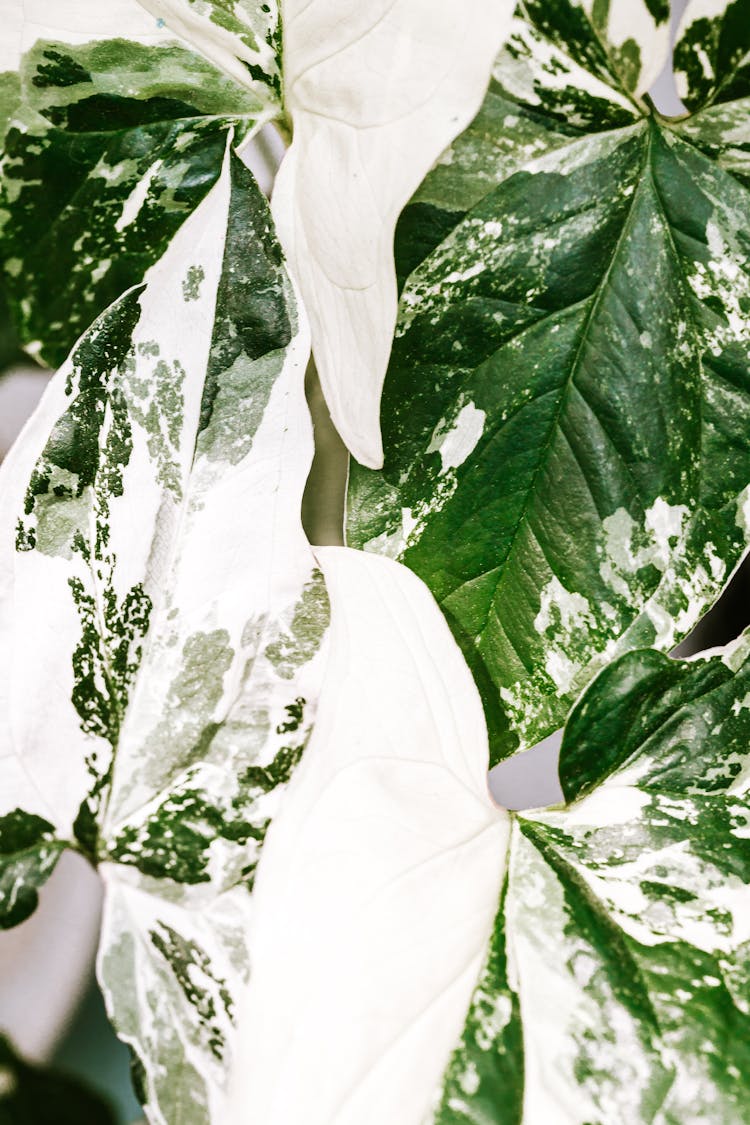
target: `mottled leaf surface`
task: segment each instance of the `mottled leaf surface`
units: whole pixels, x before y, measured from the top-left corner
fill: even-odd
[[[698,110],[710,104],[714,105],[746,99],[750,93],[750,25],[746,0],[690,0],[684,14],[675,46],[674,65],[678,94],[690,111]]]
[[[444,151],[400,216],[396,246],[398,272],[401,282],[456,225],[465,214],[501,181],[533,160],[583,135],[633,123],[642,115],[641,96],[664,64],[667,53],[668,3],[651,5],[651,13],[642,5],[617,1],[609,5],[548,4],[541,0],[522,1],[517,7],[508,38],[496,59],[485,101],[471,125]]]
[[[526,23],[527,54],[520,53],[518,28],[497,75],[515,89],[534,90],[546,117],[534,110],[536,125],[552,125],[546,153],[529,141],[520,111],[505,128],[520,128],[518,153],[530,149],[524,167],[485,192],[409,277],[402,295],[399,322],[384,396],[382,422],[387,458],[381,475],[353,467],[349,495],[348,542],[401,559],[423,577],[438,598],[472,667],[487,709],[493,761],[531,745],[561,725],[574,699],[599,668],[619,651],[646,644],[669,650],[717,595],[746,547],[750,449],[742,421],[750,409],[750,358],[748,354],[750,247],[744,232],[750,198],[739,180],[689,140],[683,127],[640,116],[577,85],[584,105],[575,130],[562,138],[552,48],[558,42],[539,14]],[[595,67],[591,80],[604,84],[607,74]]]
[[[600,675],[575,709],[567,728],[561,754],[561,778],[572,803],[567,808],[518,815],[514,823],[508,874],[486,965],[470,1008],[461,1042],[449,1066],[435,1122],[445,1125],[554,1121],[737,1122],[748,1120],[748,982],[750,978],[750,805],[748,801],[749,671],[746,639],[719,656],[680,664],[650,650],[627,654]]]
[[[132,285],[141,281],[147,268],[159,258],[180,226],[217,180],[230,131],[238,143],[269,116],[269,108],[204,59],[169,38],[134,1],[132,5],[143,26],[137,39],[127,39],[127,21],[93,12],[103,7],[90,0],[74,13],[67,3],[54,19],[40,26],[29,12],[22,23],[17,74],[6,74],[7,88],[0,85],[0,116],[9,118],[4,134],[0,195],[0,255],[3,281],[22,342],[45,363],[58,367],[77,338],[106,307]]]
[[[141,1062],[144,1098],[151,1122],[188,1123],[221,1120],[221,1082],[231,1050],[229,996],[246,970],[244,944],[254,871],[270,818],[307,742],[318,694],[319,645],[328,620],[325,590],[300,524],[301,497],[312,454],[312,433],[302,389],[310,345],[273,232],[268,207],[245,166],[228,149],[221,179],[140,286],[128,291],[94,322],[59,373],[0,473],[0,634],[3,794],[104,868],[108,902],[99,969],[112,1020]],[[18,893],[32,894],[40,863]]]
[[[0,1036],[0,1122],[4,1125],[80,1125],[114,1125],[115,1117],[111,1107],[85,1086],[74,1079],[50,1069],[29,1065],[17,1055],[10,1043],[5,1037]]]
[[[55,839],[54,826],[39,816],[28,814],[17,808],[0,816],[0,929],[6,929],[21,923],[35,910],[38,900],[38,889],[44,883],[55,867],[63,846]]]

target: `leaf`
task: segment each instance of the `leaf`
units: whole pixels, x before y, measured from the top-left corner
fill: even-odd
[[[257,880],[258,921],[250,947],[255,970],[245,994],[230,1121],[262,1120],[265,1125],[351,1125],[364,1119],[439,1125],[535,1125],[539,1122],[741,1122],[748,1101],[748,991],[750,956],[750,758],[750,639],[703,660],[678,663],[648,649],[625,654],[594,681],[571,715],[560,756],[569,806],[514,814],[492,807],[486,788],[487,751],[479,699],[438,612],[418,580],[390,561],[330,547],[318,553],[332,599],[330,652],[315,735],[268,837]]]
[[[678,33],[674,54],[674,67],[678,94],[689,110],[696,111],[710,104],[721,104],[745,99],[750,93],[748,82],[750,59],[750,31],[748,27],[746,5],[740,0],[689,0]]]
[[[363,463],[377,466],[383,462],[378,420],[379,401],[396,317],[393,235],[398,214],[440,151],[473,118],[484,92],[491,63],[511,16],[512,0],[472,0],[460,7],[410,0],[384,0],[364,6],[352,0],[285,0],[277,25],[277,8],[250,0],[140,0],[240,82],[273,73],[273,61],[266,62],[266,46],[282,57],[278,28],[283,22],[282,129],[294,138],[278,173],[272,207],[281,241],[310,316],[316,364],[332,418],[347,445]]]
[[[110,1107],[77,1081],[53,1070],[28,1065],[16,1055],[6,1037],[0,1037],[0,1122],[4,1125],[63,1125],[114,1125],[115,1118]]]
[[[327,596],[300,523],[301,496],[312,457],[312,436],[303,387],[310,342],[273,231],[268,207],[246,168],[228,147],[221,180],[181,228],[143,286],[131,289],[98,318],[62,367],[0,473],[0,725],[4,794],[35,815],[46,813],[57,840],[71,844],[103,868],[107,890],[100,970],[110,1015],[143,1066],[143,1095],[151,1122],[221,1120],[222,1079],[231,1055],[231,1014],[222,998],[246,972],[244,947],[254,870],[269,821],[306,744],[317,703],[321,639],[327,624]]]
[[[748,781],[748,667],[745,640],[742,649],[692,663],[676,663],[647,650],[627,654],[598,677],[571,716],[561,753],[561,774],[567,793],[591,785],[598,762],[605,781],[565,809],[523,814],[515,821],[507,886],[496,923],[494,942],[513,963],[512,978],[501,973],[490,958],[478,987],[460,1045],[451,1061],[435,1123],[611,1120],[659,1122],[743,1121],[748,1100],[748,880],[750,876]],[[515,1067],[523,1057],[523,1100],[518,1079],[514,1104],[498,1099],[498,1084],[508,1060],[507,1049],[488,1034],[486,1020],[492,1006],[507,1017],[503,1036],[516,1044]],[[661,707],[650,706],[662,691]]]
[[[749,201],[745,187],[687,139],[685,129],[658,118],[624,118],[612,129],[605,110],[585,101],[579,119],[604,114],[596,128],[560,141],[557,69],[538,19],[529,15],[525,38],[518,29],[494,78],[535,94],[518,108],[520,150],[527,144],[524,112],[550,128],[550,150],[485,193],[413,273],[406,284],[383,404],[386,468],[377,476],[354,465],[349,488],[348,543],[403,559],[434,591],[475,674],[487,710],[493,762],[533,744],[561,725],[575,698],[600,668],[617,653],[638,646],[674,647],[716,597],[747,546],[745,502],[750,474],[750,449],[740,420],[750,408],[750,364],[747,347],[750,250],[743,228]]]
[[[285,104],[293,124],[293,143],[279,170],[272,205],[281,240],[310,315],[316,364],[333,421],[348,447],[363,464],[379,467],[383,457],[378,422],[379,403],[396,317],[393,235],[398,214],[445,145],[472,120],[485,90],[491,61],[504,37],[512,10],[509,0],[438,6],[426,0],[386,0],[363,6],[354,0],[287,0],[285,7]]]
[[[261,103],[280,106],[282,94],[281,58],[282,54],[282,23],[279,3],[275,0],[260,2],[256,0],[138,0],[143,7],[157,17],[185,40],[196,44],[203,54],[241,85],[250,90]]]
[[[38,890],[54,869],[62,849],[60,843],[54,839],[54,826],[39,816],[28,814],[17,808],[0,817],[0,929],[8,929],[18,924],[31,915],[36,908],[38,900]]]
[[[75,340],[103,309],[141,279],[219,176],[228,134],[233,129],[236,143],[262,124],[272,110],[248,91],[243,91],[208,62],[168,38],[134,2],[114,9],[88,0],[84,7],[67,4],[47,29],[27,20],[22,29],[23,56],[16,62],[20,75],[5,74],[11,83],[20,78],[20,102],[7,110],[12,123],[5,134],[0,202],[0,254],[4,281],[22,340],[31,352],[54,367],[62,363]]]
[[[253,971],[245,999],[229,1122],[259,1121],[266,1125],[340,1125],[367,1120],[401,1125],[421,1120],[460,1028],[490,932],[506,850],[509,818],[494,808],[487,789],[487,743],[481,708],[470,674],[428,590],[402,566],[342,548],[316,549],[331,600],[332,631],[319,712],[311,743],[271,829],[259,867],[250,950]]]

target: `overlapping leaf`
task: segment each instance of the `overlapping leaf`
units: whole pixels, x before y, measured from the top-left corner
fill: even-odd
[[[363,6],[358,0],[284,0],[280,16],[283,26],[282,129],[293,131],[293,142],[279,173],[272,203],[279,235],[310,315],[316,363],[332,417],[346,443],[365,464],[383,463],[377,412],[396,317],[393,236],[397,215],[441,150],[471,120],[485,91],[491,63],[508,27],[513,0],[473,0],[469,3],[435,5],[427,0],[383,0]],[[173,28],[244,83],[260,20],[275,18],[276,10],[247,0],[217,3],[211,0],[141,0]]]
[[[491,175],[523,167],[483,195],[467,212],[441,211],[457,224],[410,276],[406,285],[383,404],[383,434],[388,455],[382,475],[354,468],[349,501],[348,542],[402,559],[428,582],[454,628],[484,696],[494,760],[533,743],[561,724],[575,698],[599,667],[619,651],[642,644],[668,649],[684,636],[719,591],[746,548],[750,450],[743,420],[750,410],[750,245],[744,233],[750,198],[737,178],[693,144],[684,128],[636,114],[625,84],[605,95],[610,76],[596,60],[599,38],[580,39],[583,16],[577,5],[556,5],[558,28],[543,5],[520,4],[517,29],[497,67],[490,108],[502,98],[506,156],[498,164],[491,140],[485,145]],[[579,67],[589,65],[592,81],[583,87]]]
[[[61,363],[77,338],[103,309],[143,276],[218,177],[230,128],[237,143],[261,124],[275,109],[250,91],[242,89],[211,64],[173,40],[132,0],[112,4],[56,5],[55,12],[32,10],[11,0],[12,13],[23,8],[16,51],[3,60],[18,69],[5,74],[0,114],[6,120],[0,186],[0,255],[3,265],[3,279],[23,343],[53,367]]]
[[[404,1125],[535,1125],[539,1124],[745,1122],[750,1087],[748,1072],[750,952],[750,641],[746,638],[707,659],[679,663],[649,649],[627,653],[595,679],[571,716],[562,746],[561,775],[568,806],[513,815],[492,806],[486,787],[487,746],[479,701],[439,612],[414,577],[391,562],[332,547],[319,553],[331,594],[332,620],[329,663],[314,740],[271,831],[258,873],[259,922],[251,952],[257,969],[248,989],[231,1122],[257,1117],[270,1125],[355,1125],[368,1117]]]
[[[79,342],[3,467],[0,494],[0,615],[2,804],[2,917],[20,921],[61,843],[71,843],[104,869],[107,894],[99,970],[113,1020],[141,1063],[144,1099],[153,1122],[202,1122],[221,1119],[221,1087],[231,1053],[231,1000],[248,969],[245,945],[254,870],[269,821],[307,741],[317,696],[318,650],[328,617],[325,593],[299,520],[301,496],[312,453],[312,435],[302,387],[310,346],[272,230],[268,207],[243,164],[228,151],[221,180],[180,231],[143,286],[129,290],[101,316]],[[19,867],[24,833],[35,850]]]
[[[249,942],[253,968],[241,1023],[230,1125],[256,1121],[271,1125],[359,1125],[362,1121],[414,1125],[421,1121],[462,1024],[491,930],[508,838],[508,818],[493,806],[487,791],[487,740],[481,707],[469,672],[438,608],[422,583],[402,565],[342,548],[316,550],[331,598],[331,636],[318,717],[309,749],[286,794],[259,865],[256,894],[257,920]]]

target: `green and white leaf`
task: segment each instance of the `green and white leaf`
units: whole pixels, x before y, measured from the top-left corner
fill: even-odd
[[[467,213],[501,181],[543,155],[589,133],[635,124],[642,114],[640,102],[633,99],[631,87],[620,82],[614,63],[619,51],[607,38],[605,18],[599,8],[595,19],[590,5],[548,4],[541,0],[521,0],[515,11],[510,34],[495,61],[487,95],[475,120],[442,154],[400,216],[396,246],[398,272],[403,281]],[[666,36],[667,4],[657,25],[653,16],[641,24],[644,75],[635,82],[642,92],[662,66],[668,51]],[[610,8],[613,27],[635,26],[633,5],[617,2]]]
[[[402,559],[428,583],[446,614],[473,670],[485,703],[493,761],[532,744],[560,726],[576,697],[600,667],[620,651],[648,644],[668,650],[687,633],[718,594],[746,548],[750,447],[742,420],[750,410],[750,246],[744,233],[750,198],[745,186],[668,124],[654,118],[573,138],[561,146],[555,125],[552,150],[501,182],[475,205],[413,273],[406,284],[383,403],[382,426],[388,455],[382,475],[353,466],[349,491],[348,542]]]
[[[746,187],[750,187],[750,37],[747,6],[742,3],[723,3],[712,5],[694,3],[688,6],[675,50],[678,83],[684,100],[696,113],[674,125],[677,132],[710,157]]]
[[[677,92],[691,113],[706,106],[747,99],[750,94],[750,26],[746,0],[689,0],[678,32],[674,55],[674,62]]]
[[[253,874],[269,820],[305,746],[317,701],[321,639],[328,619],[325,592],[300,523],[301,496],[312,456],[312,433],[302,388],[310,343],[273,233],[269,209],[247,169],[228,148],[221,180],[180,230],[143,286],[129,290],[94,323],[63,366],[0,473],[0,655],[3,695],[0,734],[4,800],[50,822],[58,841],[70,843],[104,867],[108,901],[99,969],[111,1016],[142,1063],[144,1096],[150,1121],[172,1124],[221,1120],[220,1080],[230,1055],[228,1012],[218,1002],[247,972],[241,935],[247,927]],[[166,1081],[158,1037],[170,1042],[170,1078]],[[169,994],[169,1010],[155,997]]]
[[[493,806],[487,787],[488,749],[481,707],[468,669],[431,595],[413,573],[388,560],[333,546],[316,551],[331,599],[329,652],[317,721],[308,751],[288,789],[261,858],[254,901],[258,914],[249,940],[253,971],[243,1003],[230,1123],[262,1122],[266,1125],[359,1125],[364,1121],[419,1125],[460,1030],[490,934],[500,886],[510,821]]]
[[[4,136],[0,190],[0,255],[3,265],[3,279],[23,344],[45,362],[56,367],[96,316],[132,285],[141,281],[148,267],[159,258],[187,216],[204,197],[220,173],[227,137],[232,129],[237,144],[261,125],[275,110],[173,39],[133,0],[112,3],[57,4],[52,17],[48,6],[5,2],[20,26],[15,50],[3,55],[4,65],[13,69],[0,78],[9,94],[0,104],[0,114],[10,120]]]
[[[648,649],[626,654],[597,678],[572,714],[564,739],[560,768],[569,806],[514,815],[492,806],[486,785],[487,748],[479,699],[437,609],[417,580],[389,561],[331,548],[318,552],[332,598],[330,654],[314,739],[270,833],[258,873],[259,918],[250,950],[256,970],[246,991],[230,1123],[260,1119],[267,1125],[352,1125],[368,1119],[403,1125],[516,1125],[605,1123],[744,1122],[750,1093],[748,987],[750,976],[750,690],[749,640],[702,661],[676,662]]]
[[[55,837],[54,826],[42,818],[16,808],[0,816],[0,929],[8,929],[18,924],[31,915],[36,908],[38,900],[38,891],[55,867],[63,846]]]
[[[167,23],[172,30],[186,40],[198,46],[202,53],[242,86],[246,88],[263,104],[280,109],[282,100],[282,21],[279,0],[143,0],[138,0],[146,10]]]
[[[287,0],[278,9],[248,0],[140,0],[177,32],[243,82],[242,68],[273,69],[253,56],[253,44],[270,43],[281,58],[279,27],[283,26],[282,130],[292,134],[292,144],[279,172],[272,205],[281,241],[310,316],[316,364],[332,418],[347,445],[363,463],[376,467],[383,463],[378,418],[380,395],[396,318],[397,303],[392,240],[398,215],[441,150],[475,115],[485,90],[491,64],[508,28],[514,0],[469,0],[459,7],[420,0],[384,0],[364,5],[355,0]],[[272,31],[257,31],[265,19]]]

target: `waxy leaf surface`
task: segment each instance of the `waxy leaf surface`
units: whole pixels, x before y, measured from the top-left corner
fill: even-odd
[[[144,276],[146,269],[161,256],[177,230],[218,178],[229,133],[237,144],[264,121],[271,110],[250,91],[242,89],[213,65],[175,41],[133,0],[112,5],[95,3],[50,5],[19,5],[13,0],[12,13],[22,8],[15,44],[9,40],[1,59],[7,100],[0,91],[0,114],[5,119],[0,192],[0,254],[3,282],[22,343],[45,363],[56,366],[63,362],[73,343],[103,309]]]
[[[247,971],[246,943],[254,872],[269,820],[305,747],[318,695],[319,645],[327,623],[327,598],[299,519],[301,497],[313,450],[303,385],[310,344],[272,229],[269,209],[247,169],[228,148],[220,181],[178,233],[143,285],[130,290],[101,315],[65,363],[0,472],[0,617],[2,792],[9,812],[8,861],[1,855],[5,914],[31,898],[49,863],[48,828],[102,866],[107,890],[99,968],[110,1015],[139,1061],[143,1098],[151,1121],[170,1124],[221,1120],[222,1086],[231,1054],[232,999]],[[38,862],[22,879],[18,873],[16,836],[35,827]]]
[[[750,196],[741,181],[688,138],[687,128],[638,114],[625,84],[605,95],[609,78],[603,67],[590,65],[591,82],[583,87],[578,69],[591,58],[575,34],[581,10],[571,3],[568,38],[552,33],[545,5],[520,4],[517,28],[496,67],[490,105],[517,106],[505,119],[504,155],[499,165],[490,139],[485,145],[496,186],[481,182],[481,195],[464,214],[444,208],[440,214],[452,227],[406,281],[383,404],[385,470],[378,475],[354,466],[349,494],[348,543],[400,558],[426,580],[446,614],[474,672],[485,703],[493,761],[531,745],[561,725],[574,700],[599,668],[620,651],[646,644],[669,649],[686,634],[716,597],[746,548],[750,450],[744,420],[750,411],[750,245],[745,232]],[[427,236],[407,221],[412,260]],[[564,48],[570,65],[562,66],[556,53]],[[507,141],[517,127],[517,148]]]

